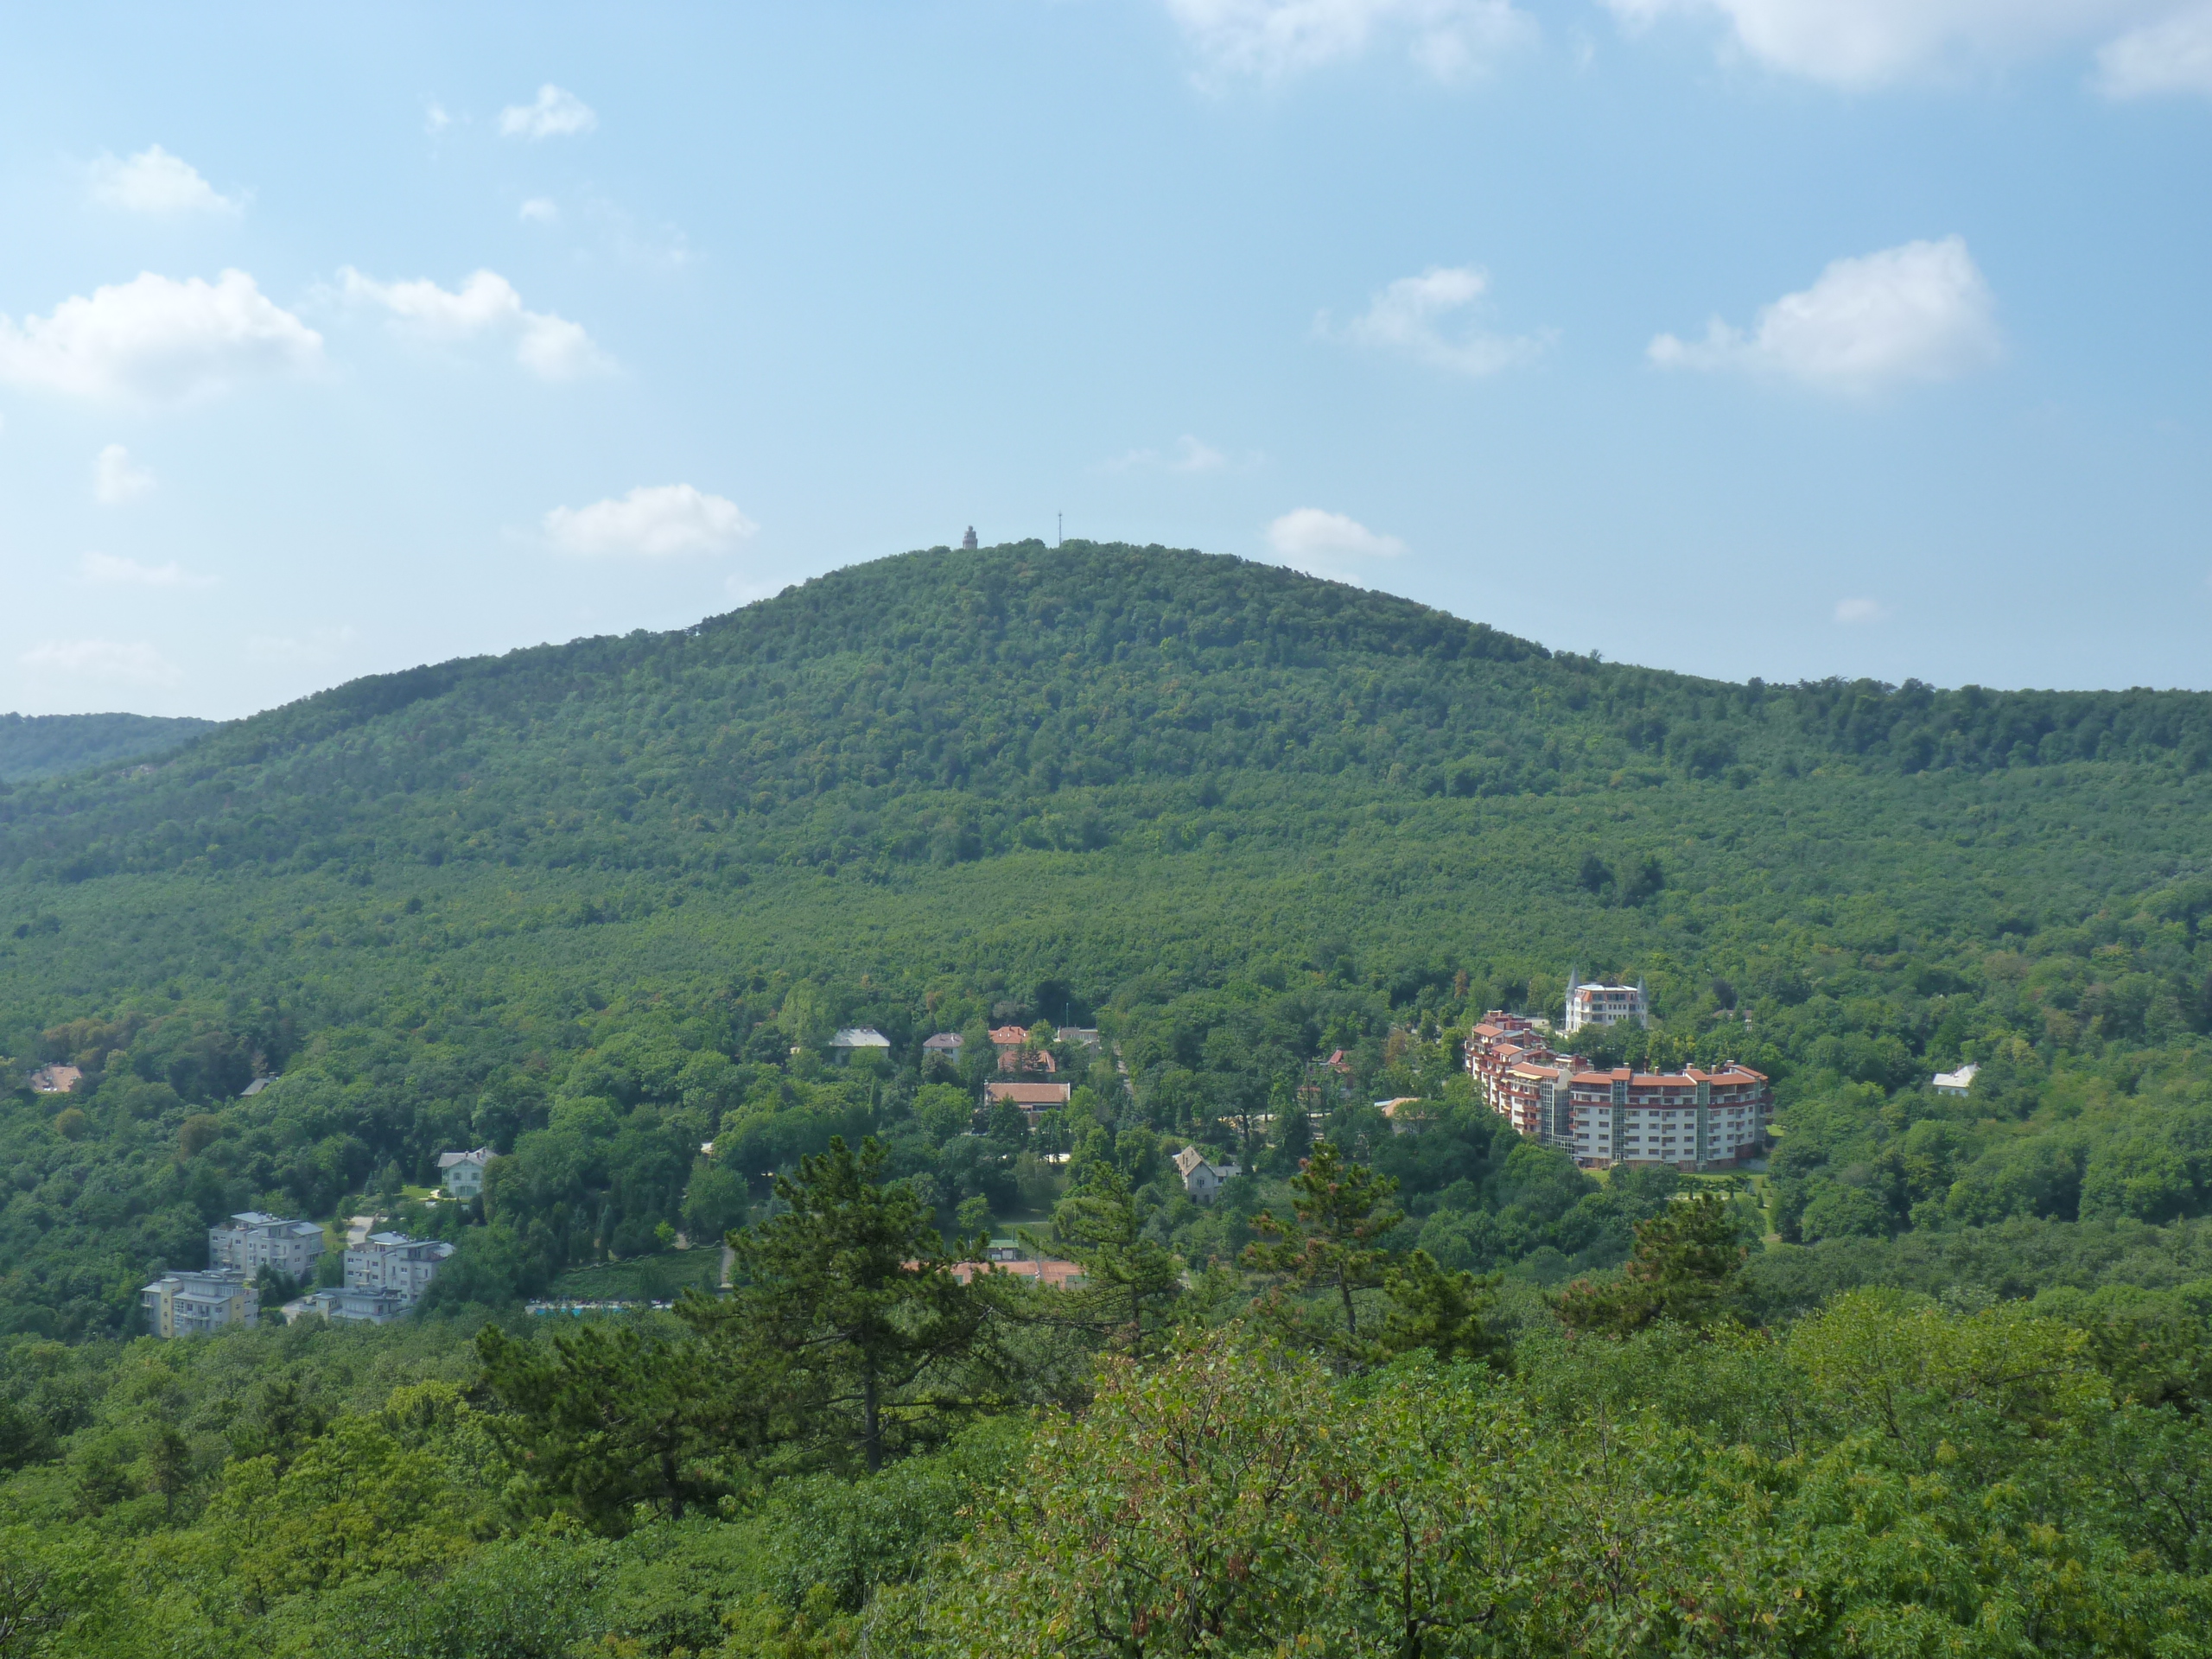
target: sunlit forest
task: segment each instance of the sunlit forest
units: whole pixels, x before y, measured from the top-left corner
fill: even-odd
[[[1563,653],[1393,597],[1188,551],[1036,543],[858,565],[679,633],[588,640],[360,681],[157,751],[72,751],[73,770],[0,784],[0,1655],[1627,1654],[2187,1654],[2206,1650],[2212,1446],[2212,696],[1711,682]],[[1753,1168],[1593,1170],[1516,1133],[1475,1097],[1460,1044],[1485,1009],[1558,1017],[1569,969],[1644,982],[1652,1022],[1586,1034],[1592,1058],[1652,1070],[1740,1059],[1774,1080],[1775,1141]],[[277,1304],[314,1287],[265,1280],[266,1327],[165,1342],[146,1335],[139,1287],[205,1261],[209,1224],[251,1208],[342,1227],[356,1213],[456,1246],[419,1309],[390,1327],[281,1322]],[[1071,1098],[1037,1116],[978,1104],[1005,1026],[1021,1026]],[[1071,1290],[949,1272],[991,1241],[1081,1264]],[[493,1148],[480,1199],[433,1202],[442,1151]],[[1213,1204],[1194,1202],[1169,1160],[1187,1146],[1239,1169]],[[669,1306],[555,1321],[524,1304],[578,1296]],[[831,1036],[859,1025],[889,1047],[843,1063]],[[29,1087],[48,1064],[80,1072],[67,1094]],[[932,1032],[962,1033],[959,1059],[924,1058]],[[1376,1106],[1421,1101],[1417,1134]]]

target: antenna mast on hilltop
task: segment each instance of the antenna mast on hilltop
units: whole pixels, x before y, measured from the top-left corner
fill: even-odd
[[[1064,512],[1056,512],[1056,546],[1064,545]]]

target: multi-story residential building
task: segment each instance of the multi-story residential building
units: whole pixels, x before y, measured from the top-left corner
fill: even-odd
[[[1772,1108],[1768,1080],[1763,1073],[1732,1062],[1714,1070],[1688,1067],[1680,1073],[1650,1074],[1619,1068],[1609,1071],[1576,1071],[1567,1080],[1565,1136],[1557,1140],[1582,1163],[1595,1166],[1659,1162],[1686,1168],[1735,1164],[1764,1147]]]
[[[318,1291],[308,1299],[309,1306],[327,1319],[350,1322],[389,1323],[401,1317],[410,1305],[397,1291],[335,1287]]]
[[[489,1147],[463,1151],[441,1153],[438,1161],[442,1184],[448,1193],[458,1199],[471,1199],[481,1195],[485,1169],[495,1154]]]
[[[252,1277],[264,1266],[270,1266],[302,1282],[311,1276],[317,1259],[325,1252],[325,1240],[321,1226],[311,1222],[280,1217],[257,1211],[238,1212],[208,1230],[209,1266],[236,1268]]]
[[[252,1325],[259,1317],[259,1295],[249,1274],[236,1268],[219,1267],[195,1272],[181,1272],[165,1275],[142,1288],[141,1300],[147,1316],[149,1334],[164,1338],[204,1334],[231,1326]]]
[[[1579,974],[1571,971],[1567,987],[1564,1031],[1569,1036],[1588,1025],[1609,1027],[1631,1019],[1640,1025],[1649,1024],[1648,1002],[1642,982],[1633,986],[1580,982]]]
[[[1763,1148],[1773,1109],[1766,1076],[1732,1061],[1711,1070],[1690,1066],[1679,1073],[1651,1074],[1623,1068],[1599,1071],[1585,1057],[1554,1052],[1528,1019],[1492,1012],[1473,1028],[1467,1043],[1467,1068],[1483,1100],[1524,1135],[1569,1151],[1585,1166],[1663,1163],[1688,1168],[1737,1163]]]
[[[363,1243],[346,1251],[343,1287],[349,1292],[390,1293],[399,1298],[399,1307],[411,1306],[429,1287],[441,1264],[454,1253],[454,1245],[441,1240],[416,1240],[402,1233],[388,1231],[369,1235]]]

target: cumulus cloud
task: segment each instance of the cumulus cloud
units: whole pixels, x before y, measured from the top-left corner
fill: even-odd
[[[1368,310],[1338,331],[1325,313],[1316,321],[1319,333],[1367,348],[1389,352],[1457,373],[1479,378],[1535,359],[1548,343],[1543,337],[1498,335],[1469,326],[1452,327],[1455,318],[1479,302],[1490,285],[1486,273],[1474,267],[1436,268],[1418,276],[1398,279],[1374,296]]]
[[[1669,16],[1710,17],[1726,23],[1732,49],[1776,70],[1842,87],[1860,88],[1932,76],[1942,76],[2108,37],[2118,29],[2120,41],[2158,29],[2185,13],[2202,14],[2202,0],[1605,0],[1616,15],[1633,28]],[[2205,90],[2202,81],[2154,90]]]
[[[1405,544],[1396,537],[1372,531],[1346,515],[1305,506],[1280,516],[1270,524],[1266,535],[1269,545],[1283,563],[1307,573],[1338,580],[1357,582],[1354,571],[1365,562],[1395,557],[1405,552]]]
[[[1221,471],[1231,465],[1226,454],[1191,434],[1181,435],[1173,449],[1166,453],[1149,448],[1135,448],[1103,464],[1103,471],[1123,472],[1158,470],[1185,475],[1198,475]]]
[[[1686,341],[1672,334],[1659,334],[1648,347],[1649,359],[1659,366],[1711,371],[1732,370],[1780,375],[1824,390],[1866,393],[1899,383],[1948,379],[1994,363],[2002,352],[1990,290],[1960,237],[1915,242],[1865,256],[1833,261],[1808,289],[1786,296],[1764,308],[1748,334],[1714,318],[1702,340]]]
[[[562,381],[613,366],[582,327],[554,314],[529,311],[510,282],[489,270],[476,270],[454,290],[443,289],[428,279],[379,283],[349,267],[340,272],[342,296],[350,302],[382,309],[390,315],[396,328],[421,340],[455,343],[488,334],[512,337],[517,361],[544,379]]]
[[[2097,54],[2099,89],[2110,98],[2123,99],[2177,93],[2212,94],[2212,4],[2199,4],[2151,24],[2130,30],[2102,47]]]
[[[1441,81],[1462,80],[1486,68],[1507,50],[1535,35],[1535,22],[1504,0],[1167,0],[1168,11],[1199,58],[1205,80],[1274,80],[1361,55],[1380,41],[1401,46],[1415,64]]]
[[[0,315],[0,384],[55,391],[91,399],[143,405],[185,403],[212,396],[251,376],[313,368],[321,361],[321,336],[262,294],[250,274],[230,269],[212,283],[195,277],[181,282],[152,273],[61,302],[48,317],[26,316],[21,326]]]
[[[689,484],[635,487],[623,497],[601,500],[580,508],[557,507],[545,514],[543,529],[550,543],[563,551],[582,556],[626,556],[658,557],[726,550],[755,533],[758,527],[729,499],[701,492]]]
[[[584,134],[596,129],[596,114],[572,93],[549,82],[540,87],[536,100],[531,105],[507,106],[500,114],[501,135],[535,140]]]
[[[154,488],[156,481],[151,474],[133,465],[127,448],[120,444],[110,444],[103,448],[96,458],[94,486],[96,498],[103,505],[122,505]]]
[[[232,215],[242,210],[241,200],[219,194],[191,164],[156,144],[124,160],[104,155],[90,168],[92,199],[100,205],[144,214],[165,216],[199,213]]]
[[[1848,626],[1885,620],[1888,613],[1886,607],[1871,598],[1854,597],[1839,601],[1834,608],[1834,619],[1838,623]]]
[[[557,204],[550,199],[539,197],[525,200],[519,207],[518,216],[524,222],[551,225],[558,222],[560,216]]]
[[[157,566],[149,566],[131,559],[90,550],[82,558],[85,579],[101,585],[143,587],[166,589],[199,588],[213,585],[213,578],[188,572],[174,561]]]
[[[175,669],[149,644],[118,642],[101,639],[46,640],[23,653],[19,660],[27,668],[107,684],[161,685],[175,683],[179,677]]]

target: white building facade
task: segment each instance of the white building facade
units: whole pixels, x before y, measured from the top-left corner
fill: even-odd
[[[485,1171],[494,1154],[489,1147],[464,1151],[441,1153],[438,1160],[442,1185],[448,1193],[458,1199],[471,1199],[481,1195]]]
[[[1240,1166],[1233,1162],[1211,1163],[1197,1147],[1187,1147],[1172,1160],[1184,1181],[1186,1194],[1197,1203],[1210,1204],[1217,1197],[1223,1185],[1240,1173]]]
[[[346,1251],[343,1288],[347,1292],[385,1294],[396,1299],[399,1310],[412,1306],[428,1288],[442,1262],[454,1253],[454,1245],[441,1240],[417,1240],[401,1233],[389,1231],[372,1234],[360,1244]],[[349,1317],[333,1309],[333,1317]]]
[[[200,1271],[167,1274],[143,1287],[140,1294],[150,1335],[163,1338],[208,1334],[225,1328],[254,1324],[259,1317],[258,1293],[249,1274],[235,1268],[219,1267]]]
[[[262,1211],[238,1212],[208,1230],[208,1252],[210,1267],[236,1268],[251,1278],[265,1265],[302,1281],[308,1280],[326,1247],[322,1227],[312,1222],[275,1217]]]
[[[1735,1062],[1659,1075],[1621,1068],[1599,1071],[1585,1057],[1554,1051],[1531,1021],[1493,1011],[1473,1028],[1467,1042],[1467,1069],[1483,1100],[1523,1135],[1568,1151],[1586,1167],[1662,1163],[1683,1169],[1736,1166],[1764,1151],[1772,1119],[1772,1096],[1766,1075]]]
[[[1564,1030],[1569,1036],[1586,1026],[1610,1027],[1631,1019],[1640,1026],[1649,1025],[1648,1000],[1642,982],[1632,986],[1579,981],[1579,974],[1570,972],[1567,988]]]

